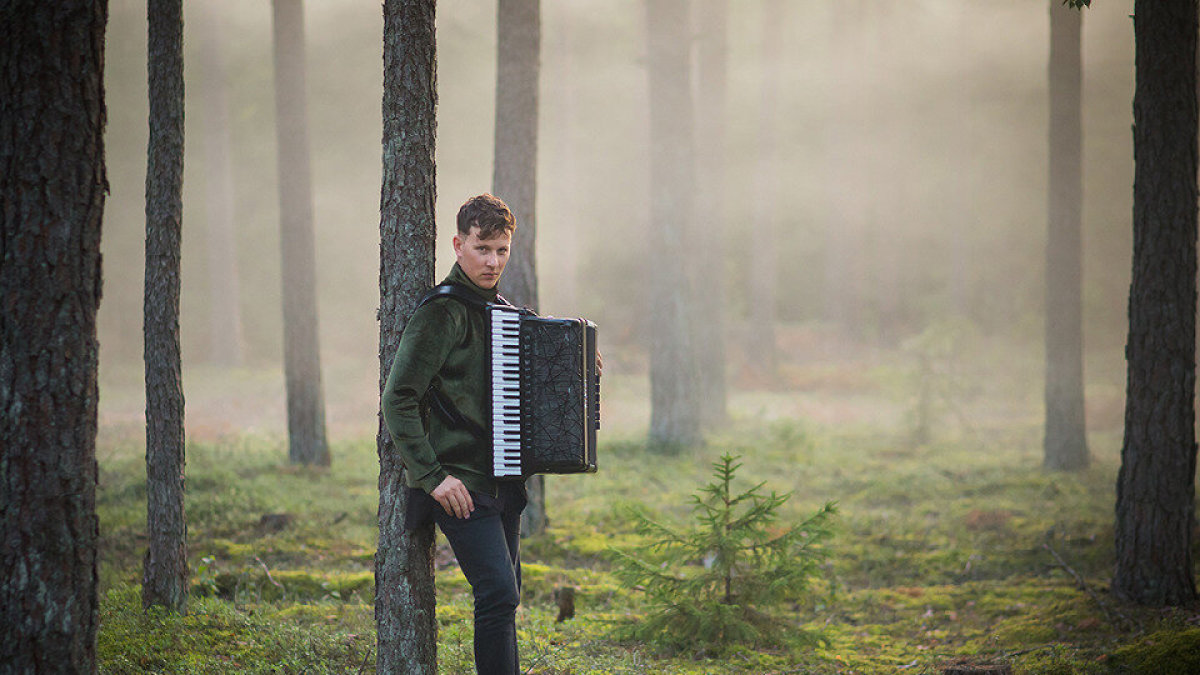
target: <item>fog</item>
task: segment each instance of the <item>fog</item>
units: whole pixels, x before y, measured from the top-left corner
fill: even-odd
[[[810,364],[860,358],[864,368],[902,362],[913,338],[955,320],[977,335],[973,368],[984,377],[1022,377],[1014,397],[1036,403],[1040,382],[1046,215],[1048,2],[1043,1],[922,0],[881,3],[839,0],[738,1],[729,14],[724,267],[696,272],[707,285],[726,284],[730,380],[737,391],[816,389]],[[649,250],[648,117],[644,7],[634,0],[543,1],[538,202],[538,270],[543,313],[588,316],[600,326],[606,373],[636,390],[646,371],[646,267],[665,255],[697,261],[697,250]],[[270,2],[205,1],[220,8],[219,47],[226,61],[237,256],[245,366],[230,370],[210,365],[208,246],[203,96],[212,88],[202,64],[197,2],[185,5],[186,140],[184,181],[182,335],[190,437],[245,428],[283,434],[282,321]],[[321,351],[332,439],[374,435],[378,389],[377,325],[382,59],[380,6],[363,0],[308,0],[306,14],[309,113]],[[1088,389],[1119,398],[1131,245],[1133,33],[1127,4],[1105,2],[1084,12],[1084,327]],[[145,5],[131,0],[112,0],[106,63],[108,102],[107,160],[111,190],[103,222],[104,294],[100,315],[102,424],[139,424],[146,128]],[[465,198],[491,189],[496,40],[495,3],[445,1],[438,6],[438,277],[453,264],[454,213]],[[749,325],[750,271],[769,256],[777,263],[782,381],[769,386],[740,375],[749,357],[737,348]],[[761,35],[770,21],[782,32],[776,88],[765,94]],[[644,410],[608,410],[618,429],[644,426]],[[825,404],[799,408],[799,413],[847,419]],[[751,396],[747,410],[767,405]]]

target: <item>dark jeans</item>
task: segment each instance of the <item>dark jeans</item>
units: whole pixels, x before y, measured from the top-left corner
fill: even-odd
[[[474,652],[477,672],[481,675],[515,675],[519,672],[515,616],[520,599],[521,576],[519,554],[520,516],[526,502],[524,486],[519,482],[501,482],[497,498],[472,492],[475,509],[466,520],[447,515],[439,506],[435,514],[436,522],[448,540],[462,570],[472,589],[474,600]]]

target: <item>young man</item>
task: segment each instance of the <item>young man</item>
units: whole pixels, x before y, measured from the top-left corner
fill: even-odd
[[[488,428],[489,394],[485,316],[482,309],[452,297],[440,296],[417,308],[404,330],[383,395],[382,413],[406,470],[409,499],[406,527],[411,530],[433,519],[446,536],[473,591],[475,628],[474,651],[478,674],[515,674],[519,672],[514,614],[520,599],[519,525],[526,498],[523,481],[494,481],[490,444],[478,431]],[[443,283],[456,284],[486,302],[497,301],[497,285],[509,256],[516,219],[501,199],[485,194],[470,199],[459,209],[453,245],[457,261]],[[452,423],[453,415],[422,414],[422,400],[428,401],[427,392],[445,402],[442,409],[454,409],[467,423]]]

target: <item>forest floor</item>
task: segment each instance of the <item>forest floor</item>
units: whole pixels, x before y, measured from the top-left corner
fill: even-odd
[[[963,365],[934,372],[906,367],[892,355],[789,362],[779,380],[767,383],[738,380],[730,401],[732,422],[700,447],[677,455],[649,454],[644,443],[648,393],[645,378],[606,354],[605,423],[596,475],[548,477],[549,530],[523,541],[524,587],[518,622],[523,667],[531,674],[673,673],[940,673],[949,664],[1009,665],[1015,673],[1200,673],[1200,608],[1153,610],[1122,605],[1108,594],[1113,558],[1113,509],[1120,448],[1119,389],[1089,385],[1090,469],[1075,474],[1042,470],[1040,389],[1023,366]],[[186,617],[141,609],[139,585],[145,542],[144,432],[133,416],[137,377],[109,375],[98,443],[101,576],[100,672],[104,673],[374,673],[373,591],[378,467],[370,408],[356,435],[333,440],[330,469],[297,468],[286,464],[286,441],[279,432],[254,426],[213,426],[204,410],[230,410],[227,379],[207,372],[187,372],[189,413],[186,502],[192,595]],[[711,463],[726,452],[743,457],[737,483],[792,494],[781,510],[783,526],[798,522],[830,500],[838,503],[828,559],[809,599],[773,609],[818,644],[671,653],[614,638],[614,630],[645,615],[646,600],[613,575],[613,549],[635,549],[646,542],[636,533],[630,507],[643,507],[665,522],[687,523],[691,497],[711,476]],[[470,591],[439,534],[437,569],[439,673],[472,673]],[[557,624],[554,590],[570,586],[576,593],[575,617]],[[280,384],[279,374],[242,372],[241,381]],[[924,415],[916,405],[920,391],[937,392]]]

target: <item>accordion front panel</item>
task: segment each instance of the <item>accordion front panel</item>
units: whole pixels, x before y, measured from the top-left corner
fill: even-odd
[[[489,307],[492,334],[493,442],[494,473],[498,477],[522,477],[540,473],[581,473],[596,471],[596,432],[599,420],[598,377],[595,371],[596,333],[594,324],[580,319],[548,319],[509,307],[494,305]]]

